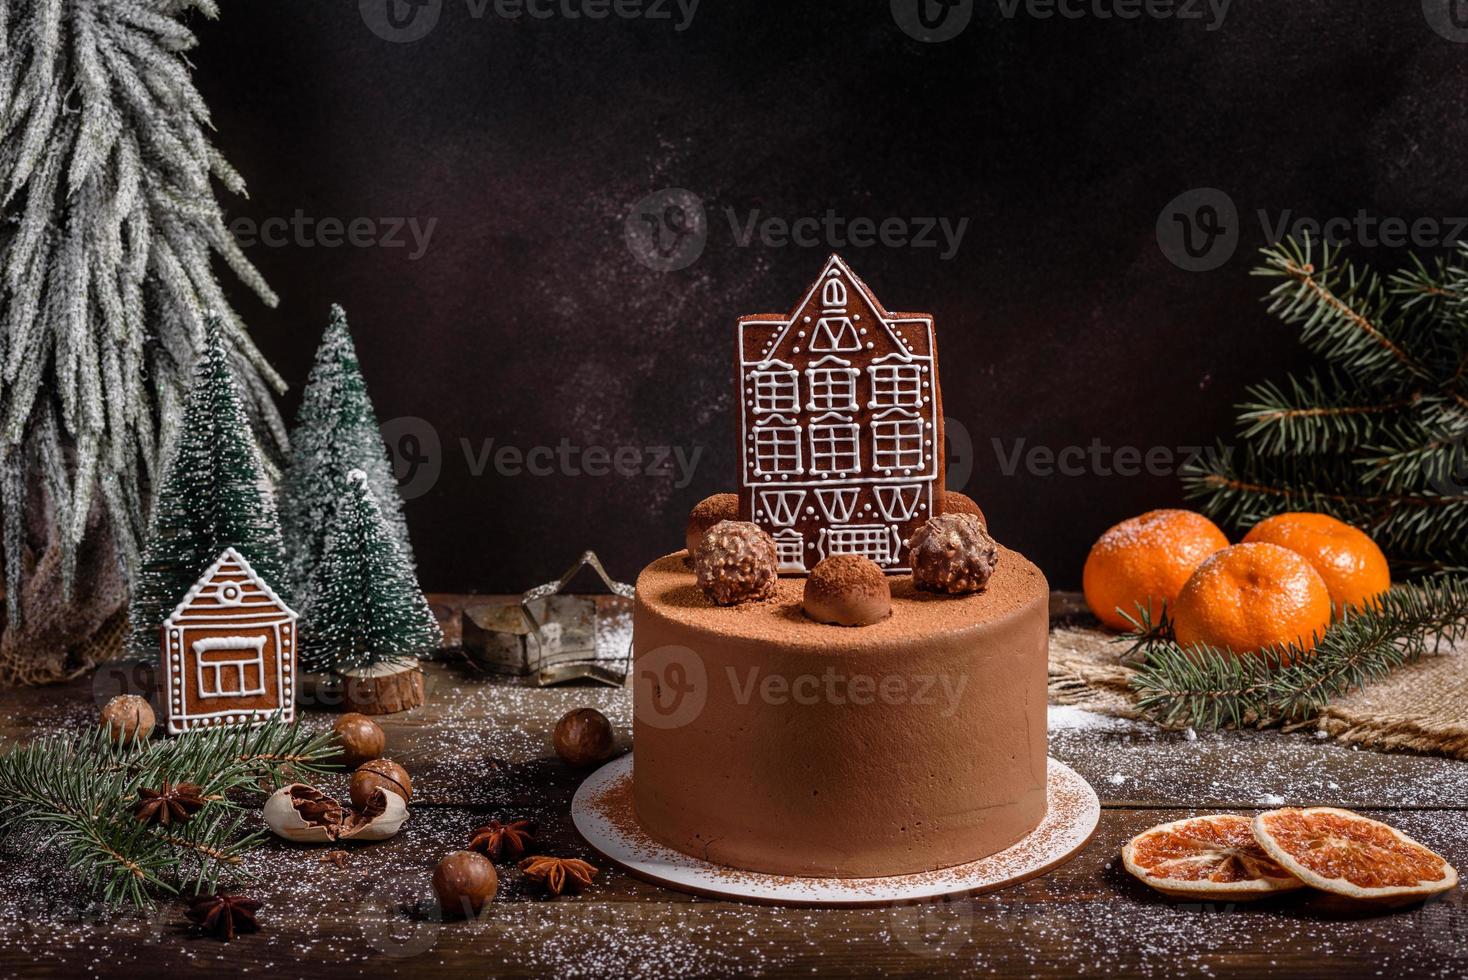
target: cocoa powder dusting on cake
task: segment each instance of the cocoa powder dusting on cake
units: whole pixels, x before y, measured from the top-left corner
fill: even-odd
[[[909,575],[886,575],[892,598],[892,614],[879,622],[857,629],[836,629],[808,618],[803,609],[804,577],[780,577],[774,583],[772,596],[764,601],[731,606],[712,606],[683,562],[681,553],[665,556],[646,567],[637,582],[637,591],[648,600],[641,604],[643,614],[664,617],[706,632],[725,642],[736,620],[738,634],[756,646],[764,642],[792,646],[827,655],[843,656],[880,651],[911,642],[913,635],[935,635],[978,628],[987,623],[1002,621],[1030,603],[1049,603],[1049,586],[1040,570],[1021,555],[998,545],[999,561],[985,591],[954,596],[919,591]]]

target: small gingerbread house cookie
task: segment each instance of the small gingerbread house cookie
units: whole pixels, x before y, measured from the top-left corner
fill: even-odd
[[[297,616],[234,548],[227,548],[191,589],[162,626],[163,700],[169,734],[218,725],[254,725],[276,717],[293,720]]]
[[[889,574],[906,571],[906,541],[928,518],[941,513],[944,488],[944,433],[933,318],[927,313],[889,313],[840,257],[834,255],[790,313],[747,316],[739,319],[740,447],[739,520],[755,522],[774,537],[781,573],[805,574],[827,556],[850,553],[868,557]]]

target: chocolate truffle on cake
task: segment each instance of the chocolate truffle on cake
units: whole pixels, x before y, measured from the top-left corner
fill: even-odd
[[[698,584],[708,598],[719,605],[733,605],[748,601],[768,598],[775,593],[778,571],[776,547],[770,535],[753,523],[724,520],[709,529],[694,556],[694,564]]]
[[[945,514],[962,513],[971,514],[977,518],[986,531],[988,527],[986,518],[982,510],[972,498],[959,492],[945,490],[943,494],[941,512]]]
[[[816,565],[806,580],[803,595],[803,607],[807,616],[819,622],[848,626],[865,626],[884,620],[891,612],[891,591],[885,574],[879,565],[867,557],[850,554],[839,554],[825,558]]]
[[[727,520],[733,521],[738,519],[738,496],[732,493],[719,493],[705,498],[695,505],[689,513],[685,534],[685,546],[690,563],[708,530],[722,521]]]
[[[950,513],[929,519],[913,536],[909,544],[913,582],[918,589],[955,595],[979,591],[986,586],[997,562],[998,554],[997,546],[974,514]]]

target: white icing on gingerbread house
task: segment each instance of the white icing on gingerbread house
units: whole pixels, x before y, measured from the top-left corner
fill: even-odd
[[[234,548],[227,548],[189,591],[162,626],[163,700],[169,734],[218,725],[255,725],[275,717],[293,721],[297,616]]]
[[[774,537],[783,573],[805,573],[827,556],[840,553],[864,554],[891,573],[905,569],[907,539],[927,518],[941,512],[943,489],[943,421],[932,316],[924,313],[889,313],[839,256],[834,255],[790,314],[762,314],[739,319],[740,443],[740,518],[758,523]]]

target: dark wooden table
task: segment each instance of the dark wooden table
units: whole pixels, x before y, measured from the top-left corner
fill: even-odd
[[[439,923],[427,882],[439,856],[462,845],[469,829],[493,817],[538,819],[547,851],[601,861],[575,836],[567,807],[581,776],[554,758],[548,732],[563,712],[587,704],[607,712],[626,740],[631,711],[629,691],[587,687],[542,690],[506,685],[446,664],[429,667],[429,704],[384,721],[391,756],[408,768],[416,785],[411,819],[398,838],[350,850],[343,867],[319,860],[325,850],[272,843],[250,857],[247,891],[264,901],[263,932],[225,944],[191,935],[176,902],[147,915],[102,916],[70,906],[49,862],[6,850],[0,902],[0,975],[198,975],[206,971],[276,976],[660,976],[852,974],[919,977],[939,973],[1012,976],[1400,977],[1468,975],[1468,917],[1460,892],[1419,908],[1388,914],[1352,914],[1307,897],[1241,907],[1179,904],[1151,893],[1124,874],[1117,854],[1125,839],[1153,824],[1205,811],[1249,812],[1285,804],[1337,804],[1383,817],[1468,868],[1468,765],[1444,759],[1372,753],[1341,746],[1307,732],[1166,733],[1141,725],[1052,707],[1051,754],[1089,779],[1104,803],[1100,826],[1091,844],[1069,863],[1041,878],[975,898],[888,909],[790,910],[700,899],[649,885],[607,867],[585,895],[546,901],[513,870],[503,874],[499,899],[477,923]],[[0,692],[0,740],[93,723],[96,709],[89,681],[40,690]],[[325,727],[331,715],[312,710],[306,722]],[[1069,597],[1057,597],[1056,609],[1074,608]]]

